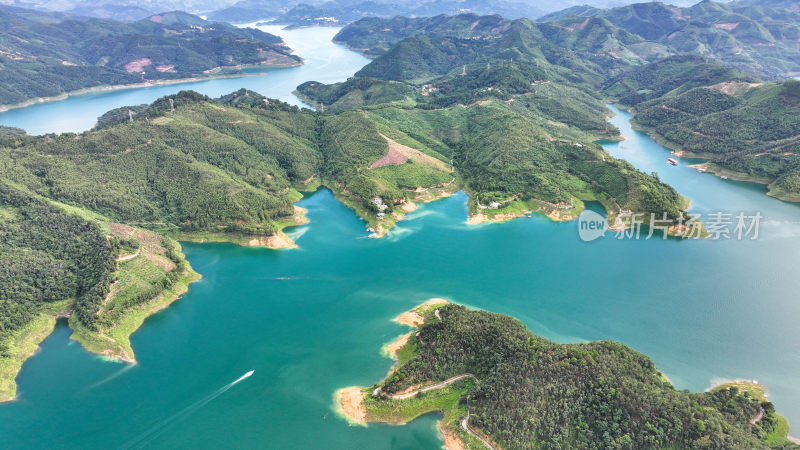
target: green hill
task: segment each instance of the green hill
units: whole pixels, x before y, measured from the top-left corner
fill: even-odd
[[[695,87],[706,86],[732,80],[754,82],[758,80],[719,63],[694,55],[679,55],[666,58],[650,64],[632,69],[616,77],[611,78],[605,82],[604,90],[606,94],[618,100],[623,104],[633,106],[645,101],[672,93],[679,94]]]
[[[296,93],[304,99],[318,108],[322,107],[331,112],[344,111],[365,106],[400,101],[416,96],[416,89],[406,83],[394,82],[368,78],[351,78],[345,82],[328,85],[312,81],[306,82],[298,86]]]
[[[785,421],[765,398],[757,385],[724,386],[710,392],[694,393],[675,390],[648,358],[616,342],[604,341],[579,344],[557,344],[528,331],[522,323],[508,316],[471,310],[459,305],[440,304],[417,308],[415,312],[424,322],[397,353],[399,360],[396,367],[385,380],[361,391],[364,421],[405,423],[429,412],[443,412],[442,428],[450,440],[460,441],[467,448],[722,448],[730,449],[793,448],[781,427]]]
[[[360,71],[357,76],[398,80],[421,81],[445,74],[466,64],[486,64],[491,62],[510,61],[530,64],[550,72],[559,73],[562,78],[590,83],[596,83],[609,74],[615,74],[632,66],[667,55],[663,45],[649,43],[640,37],[619,28],[604,19],[575,20],[568,19],[563,23],[536,23],[526,19],[509,20],[496,16],[478,16],[471,13],[456,16],[412,19],[398,17],[393,19],[364,19],[349,25],[340,31],[334,39],[351,47],[379,57]]]

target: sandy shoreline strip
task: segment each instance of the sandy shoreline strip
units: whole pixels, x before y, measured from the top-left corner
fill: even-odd
[[[446,429],[443,425],[443,421],[439,420],[437,428],[441,434],[444,439],[445,447],[448,450],[465,450],[465,445],[458,435]]]
[[[444,305],[449,303],[448,300],[441,298],[434,298],[425,302],[419,306],[396,317],[393,321],[415,328],[424,323],[424,318],[418,313],[424,312],[436,305]]]
[[[252,247],[266,247],[272,249],[293,249],[298,247],[294,241],[283,233],[279,233],[273,235],[256,237],[247,242],[247,246]]]
[[[477,225],[489,222],[500,223],[515,219],[520,218],[527,214],[531,213],[531,211],[526,209],[526,210],[522,212],[504,213],[500,213],[496,214],[491,217],[485,214],[481,213],[476,214],[469,217],[467,221],[467,225]]]
[[[339,413],[352,425],[357,425],[366,426],[366,408],[364,404],[364,394],[361,387],[356,386],[352,386],[337,391],[334,396],[334,400],[337,413]]]
[[[399,336],[393,341],[385,345],[382,349],[382,354],[392,359],[396,359],[398,351],[406,345],[412,334],[411,332],[404,334]]]

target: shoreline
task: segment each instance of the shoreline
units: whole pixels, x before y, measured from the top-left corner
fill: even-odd
[[[333,396],[335,412],[352,426],[362,426],[367,427],[369,423],[376,423],[392,425],[405,425],[419,417],[420,415],[389,414],[379,410],[369,411],[371,400],[380,393],[380,387],[370,393],[370,387],[350,386],[336,391]],[[441,404],[433,409],[429,408],[422,415],[434,413],[442,416],[435,424],[446,450],[464,450],[468,443],[475,444],[461,417],[452,408],[451,404],[445,405]],[[432,298],[391,319],[393,321],[416,329],[425,323],[425,317],[441,319],[438,307],[452,303],[448,300],[443,298]],[[452,396],[450,385],[464,378],[475,378],[470,374],[462,374],[439,383],[429,383],[416,385],[391,397],[397,399],[406,400],[412,397],[417,398],[417,394],[428,392],[433,396],[441,395]],[[398,351],[409,344],[415,333],[411,331],[398,337],[382,347],[382,355],[392,357],[391,348],[399,345]],[[394,355],[395,364],[387,375],[387,379],[395,371],[399,359]]]
[[[456,179],[453,179],[447,186],[430,188],[424,191],[410,191],[406,193],[405,201],[400,207],[402,214],[395,211],[381,219],[375,214],[366,210],[361,203],[364,200],[350,193],[334,182],[328,182],[328,180],[321,180],[319,186],[332,192],[337,200],[356,214],[359,218],[365,222],[367,227],[372,229],[368,237],[378,239],[386,237],[397,224],[397,223],[406,219],[407,214],[416,211],[419,207],[418,203],[424,204],[451,197],[459,189],[450,189]]]
[[[721,381],[712,384],[705,392],[711,392],[717,390],[736,388],[740,391],[749,393],[751,397],[755,398],[762,401],[768,401],[769,395],[767,387],[756,380],[736,379],[737,380]],[[791,431],[790,425],[787,418],[776,412],[777,419],[786,425],[785,437],[779,427],[776,433],[789,442],[800,445],[800,439],[790,435]],[[760,420],[760,416],[755,419],[751,423],[755,424]]]
[[[491,217],[485,214],[481,213],[469,216],[466,223],[469,225],[478,225],[486,223],[501,223],[509,221],[515,219],[523,217],[526,213],[518,212],[513,213],[499,213],[492,216]],[[531,213],[528,210],[527,213]]]
[[[219,79],[227,79],[260,76],[265,76],[269,73],[227,73],[223,74],[211,74],[204,76],[198,76],[167,80],[152,80],[139,83],[107,85],[99,85],[66,92],[54,96],[46,97],[37,97],[14,104],[0,105],[0,114],[15,109],[20,109],[40,104],[65,100],[71,97],[101,92],[110,92],[128,89],[136,89],[177,84],[190,83]],[[279,69],[297,67],[303,65],[302,61],[300,64],[272,65],[266,67],[257,64],[241,66],[240,70],[251,68]],[[216,68],[211,70],[225,70],[229,68]]]
[[[200,280],[202,276],[190,268],[185,277],[175,283],[175,287],[159,294],[159,298],[150,303],[139,306],[128,312],[118,325],[110,330],[110,336],[84,330],[80,327],[75,327],[72,322],[68,325],[74,330],[69,339],[78,342],[86,351],[112,360],[134,365],[138,363],[130,342],[130,337],[141,328],[148,319],[158,313],[168,308],[174,303],[180,300],[188,291],[190,284]],[[116,331],[122,331],[122,335],[114,336]],[[133,330],[128,334],[126,330]]]
[[[435,306],[443,306],[449,304],[450,302],[443,298],[431,298],[423,303],[395,317],[392,321],[398,323],[414,328],[423,325],[425,321],[423,316],[419,313],[423,313]]]
[[[629,121],[633,130],[645,133],[650,138],[658,145],[668,150],[675,156],[679,158],[703,159],[707,160],[701,163],[688,165],[693,168],[702,167],[707,167],[707,172],[719,178],[726,176],[730,180],[762,185],[766,186],[767,190],[764,195],[789,203],[796,203],[800,202],[800,194],[787,194],[774,192],[770,186],[777,180],[772,180],[756,177],[719,166],[715,160],[718,155],[695,153],[682,149],[678,143],[675,143],[664,137],[651,128],[643,126],[635,121],[635,115],[631,110],[625,109],[618,105],[614,104],[614,106],[630,114],[631,118]]]
[[[18,330],[17,335],[9,340],[11,357],[4,361],[0,361],[0,404],[17,400],[17,392],[18,388],[16,379],[24,363],[40,351],[42,342],[53,333],[58,319],[69,315],[73,304],[73,300],[63,300],[52,305],[49,310],[42,311],[22,329]]]
[[[294,204],[294,215],[285,221],[279,223],[281,229],[272,235],[258,235],[235,232],[228,233],[224,232],[201,231],[195,232],[185,232],[177,231],[163,233],[178,241],[197,243],[231,243],[243,247],[257,247],[275,250],[294,249],[300,248],[283,230],[290,227],[300,226],[308,224],[310,221],[305,215],[307,210]]]
[[[334,409],[336,413],[342,417],[352,426],[367,426],[366,416],[367,412],[364,402],[364,394],[361,387],[355,386],[338,389],[334,394]]]
[[[100,355],[110,359],[130,364],[137,364],[135,354],[130,339],[144,324],[148,319],[161,311],[166,309],[179,300],[187,293],[191,284],[203,277],[189,265],[178,244],[174,243],[181,255],[182,262],[185,263],[185,267],[173,284],[160,292],[149,300],[125,309],[116,322],[106,329],[101,328],[97,331],[89,330],[83,327],[76,321],[70,320],[69,325],[73,332],[69,339],[76,341],[88,352]],[[122,269],[118,266],[118,274]],[[176,266],[173,270],[179,270]]]
[[[399,336],[392,341],[384,345],[381,350],[381,354],[391,359],[396,360],[398,351],[404,347],[412,336],[412,332],[408,332]]]
[[[568,209],[559,209],[558,205],[553,204],[540,199],[533,199],[526,201],[516,200],[512,202],[504,208],[500,209],[490,210],[496,212],[491,215],[481,211],[488,211],[479,209],[477,213],[473,214],[469,210],[466,225],[480,225],[490,223],[502,223],[524,217],[530,217],[534,214],[538,214],[556,223],[560,223],[569,222],[577,219],[579,215],[585,208],[583,204],[584,199],[579,199],[578,204]]]
[[[185,242],[202,244],[205,243],[230,243],[242,247],[265,248],[275,250],[280,250],[295,249],[299,248],[290,237],[282,232],[270,235],[253,235],[240,233],[208,232],[171,232],[164,234],[180,242]]]
[[[369,420],[365,402],[366,388],[358,386],[352,386],[336,390],[333,396],[335,412],[352,425],[366,426],[368,422],[395,423],[389,422]],[[422,314],[437,306],[443,306],[449,304],[449,300],[442,298],[432,298],[419,305],[395,317],[390,321],[406,325],[415,329],[423,324],[425,320]],[[384,345],[381,350],[383,355],[396,360],[398,351],[404,347],[413,335],[412,331],[399,336],[389,343]],[[448,440],[446,434],[442,431],[441,422],[439,428],[445,441]],[[435,312],[438,318],[438,308]]]

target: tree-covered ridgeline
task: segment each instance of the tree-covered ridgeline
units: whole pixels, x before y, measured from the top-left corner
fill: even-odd
[[[550,18],[544,23],[471,15],[414,19],[363,19],[344,28],[336,39],[379,56],[347,82],[327,86],[309,81],[297,89],[309,101],[335,112],[360,108],[374,110],[385,104],[434,110],[502,101],[512,104],[511,108],[541,123],[548,119],[571,126],[599,138],[611,133],[603,119],[603,103],[611,100],[634,109],[636,122],[675,149],[711,159],[708,170],[728,177],[769,184],[770,195],[792,201],[800,200],[800,173],[797,148],[800,135],[796,81],[765,82],[745,72],[764,74],[747,63],[740,64],[718,55],[712,60],[706,54],[667,48],[631,31],[663,32],[645,25],[670,17],[680,29],[686,22],[676,11],[657,4],[645,4],[605,11],[578,8]],[[692,8],[697,17],[719,25],[714,33],[738,33],[725,20],[753,15],[759,20],[787,20],[791,25],[770,24],[771,33],[799,29],[780,4],[771,11],[705,2]],[[554,203],[593,198],[562,188],[538,184],[540,198]],[[619,200],[620,189],[597,189]],[[494,201],[511,198],[501,188]],[[599,172],[593,170],[592,184],[597,184]],[[618,201],[606,204],[611,210],[622,203]],[[523,193],[516,181],[509,188]],[[750,29],[739,22],[743,33]],[[487,185],[476,190],[495,189]],[[673,38],[683,32],[673,30]]]
[[[569,88],[548,85],[539,92],[520,97],[517,102],[484,104],[465,109],[457,105],[435,110],[387,105],[373,110],[330,114],[298,109],[244,90],[215,100],[188,91],[158,100],[151,105],[111,111],[99,119],[97,129],[78,135],[49,135],[28,139],[1,150],[6,157],[3,175],[43,196],[98,212],[113,220],[163,230],[231,232],[260,235],[275,234],[294,214],[292,203],[311,178],[321,179],[373,223],[380,212],[385,230],[392,226],[393,214],[406,200],[413,200],[415,191],[448,183],[454,178],[486,203],[542,201],[553,204],[599,199],[612,207],[679,216],[683,199],[669,186],[604,153],[588,133],[600,131],[601,122],[586,111],[603,112],[596,99]],[[388,138],[412,147],[439,166],[412,157],[404,164],[370,168],[389,151]],[[568,123],[568,134],[552,122],[565,119],[554,98],[565,93],[575,97],[576,123]],[[384,202],[384,210],[372,199],[380,197]]]

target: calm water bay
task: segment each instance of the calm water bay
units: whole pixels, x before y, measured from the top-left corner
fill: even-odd
[[[792,423],[800,425],[800,339],[798,335],[800,271],[796,263],[800,242],[800,208],[765,196],[762,186],[724,181],[690,169],[685,160],[677,167],[666,166],[667,150],[629,127],[629,115],[619,110],[612,121],[629,139],[605,146],[611,153],[661,177],[691,199],[694,213],[759,211],[767,218],[756,241],[616,240],[613,235],[588,243],[579,240],[576,223],[555,223],[538,216],[497,224],[466,226],[466,196],[462,193],[421,207],[384,239],[366,239],[365,224],[324,189],[301,200],[311,224],[289,230],[300,250],[275,251],[222,244],[183,244],[192,266],[203,276],[178,303],[149,319],[132,340],[139,364],[130,366],[91,355],[69,339],[70,330],[62,323],[18,375],[20,400],[0,406],[0,435],[3,447],[145,447],[162,448],[198,446],[306,448],[439,448],[442,444],[435,429],[437,417],[431,414],[406,426],[351,427],[332,410],[334,390],[351,385],[369,385],[385,376],[392,362],[380,355],[380,346],[406,330],[389,319],[430,297],[443,297],[478,308],[513,315],[539,334],[563,343],[613,338],[649,355],[678,388],[700,391],[724,379],[757,379],[768,387],[771,400]],[[232,382],[252,369],[254,375],[231,386]]]

